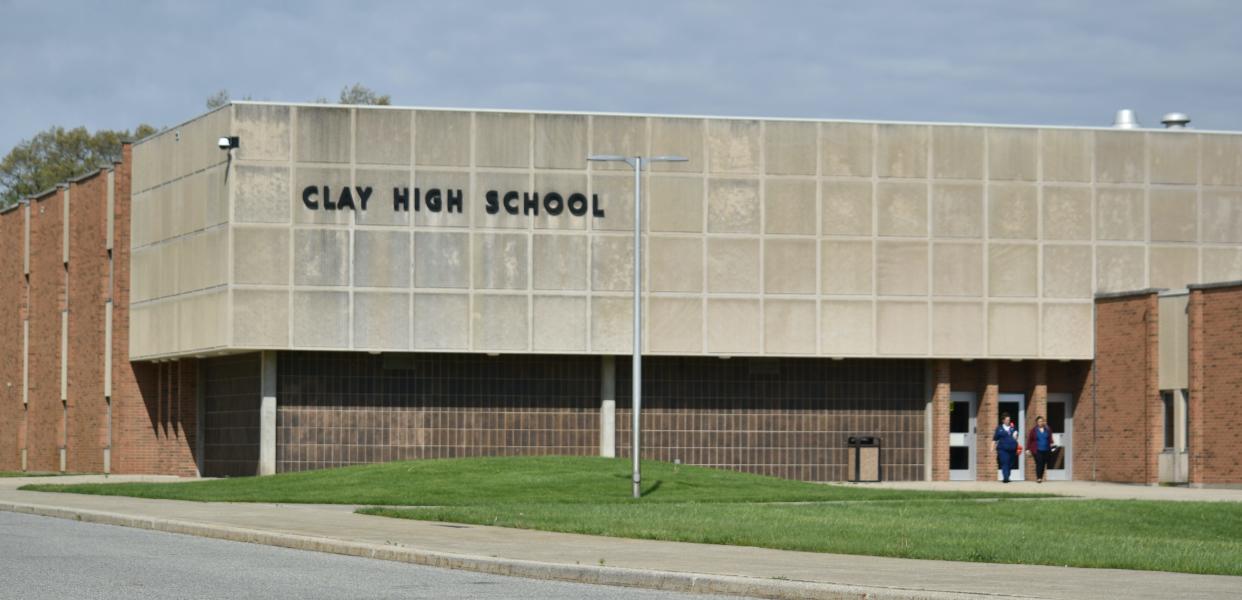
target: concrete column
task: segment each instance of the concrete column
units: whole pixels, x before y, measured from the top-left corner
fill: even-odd
[[[600,457],[616,457],[616,420],[615,416],[616,406],[616,379],[615,356],[601,356],[601,395],[600,418]]]
[[[271,475],[276,473],[276,425],[277,399],[276,395],[277,355],[276,351],[262,351],[261,356],[261,387],[259,456],[258,475]]]

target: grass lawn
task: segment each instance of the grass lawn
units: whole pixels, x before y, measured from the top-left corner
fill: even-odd
[[[32,477],[43,477],[60,476],[65,474],[50,472],[32,472],[10,471],[0,471],[0,478]]]
[[[1171,571],[1242,576],[1242,505],[1235,503],[1203,503],[1138,501],[1006,500],[991,502],[937,502],[913,501],[788,505],[744,503],[714,504],[616,504],[459,506],[421,509],[367,508],[359,512],[385,516],[635,538],[751,546],[793,550],[929,559]]]
[[[408,461],[275,475],[177,483],[31,484],[20,489],[29,490],[203,501],[442,506],[547,503],[631,503],[630,462],[626,459],[551,456]],[[960,492],[927,492],[830,486],[713,469],[644,461],[644,503],[687,502],[719,503],[982,498],[1000,494]]]
[[[998,493],[926,492],[815,484],[657,462],[644,462],[644,499],[630,499],[630,464],[624,459],[561,457],[513,457],[400,462],[278,475],[182,483],[30,484],[21,489],[203,501],[371,504],[360,512],[384,516],[625,537],[753,546],[795,550],[932,559],[1120,568],[1242,575],[1242,504],[1049,499]]]

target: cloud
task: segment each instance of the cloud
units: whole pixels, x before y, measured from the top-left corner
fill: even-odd
[[[1185,111],[1204,129],[1242,129],[1240,58],[1242,39],[1232,29],[1242,18],[1242,3],[1200,0],[1171,5],[1155,2],[1044,2],[1033,4],[980,2],[640,2],[604,4],[559,1],[534,3],[470,2],[238,2],[54,3],[0,0],[0,146],[7,147],[53,124],[127,129],[143,122],[169,126],[201,113],[208,94],[225,87],[236,97],[291,101],[334,98],[342,86],[359,81],[408,105],[904,120],[1107,125],[1117,108],[1134,108],[1150,126],[1166,111]]]

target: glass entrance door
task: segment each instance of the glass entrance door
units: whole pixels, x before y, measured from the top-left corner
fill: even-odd
[[[976,480],[976,397],[974,392],[951,392],[950,404],[949,451],[949,475],[951,480]]]
[[[1025,446],[1026,442],[1025,437],[1026,428],[1025,413],[1026,398],[1024,394],[1003,393],[999,395],[997,418],[997,422],[991,425],[993,433],[1000,423],[1000,414],[1009,413],[1012,423],[1018,433],[1019,444]],[[1011,470],[1011,481],[1020,481],[1024,479],[1024,461],[1022,456],[1018,456],[1015,464]],[[996,465],[997,481],[1002,480],[1003,476],[998,464]]]
[[[1046,475],[1048,480],[1072,480],[1072,450],[1073,426],[1072,395],[1067,393],[1050,393],[1047,400],[1047,423],[1053,433],[1053,443],[1057,448],[1051,458]]]

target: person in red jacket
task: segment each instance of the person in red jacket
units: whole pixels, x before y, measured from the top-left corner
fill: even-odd
[[[1042,483],[1050,456],[1054,447],[1051,428],[1046,425],[1043,417],[1036,417],[1036,426],[1029,431],[1027,438],[1027,449],[1035,459],[1037,483]]]

